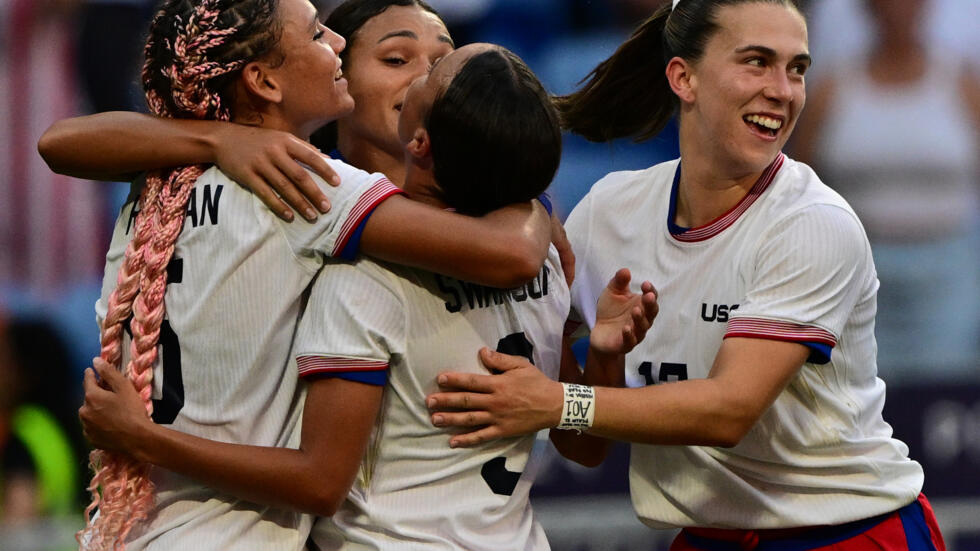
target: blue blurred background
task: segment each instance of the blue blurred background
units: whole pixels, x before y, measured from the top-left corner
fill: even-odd
[[[885,416],[927,471],[925,486],[952,550],[980,550],[980,310],[980,42],[980,0],[812,0],[803,4],[810,18],[810,42],[815,64],[808,78],[809,106],[786,153],[809,163],[856,208],[869,231],[881,283],[878,324],[879,373],[889,387]],[[147,0],[0,0],[0,457],[0,549],[68,549],[81,519],[84,447],[73,415],[80,401],[81,372],[99,351],[94,312],[111,225],[129,186],[81,181],[51,174],[36,153],[36,141],[47,126],[59,118],[106,110],[143,108],[136,80],[143,34],[153,6]],[[442,14],[458,44],[479,41],[502,43],[526,60],[552,93],[568,93],[664,0],[430,0]],[[543,442],[534,504],[556,550],[665,549],[673,533],[649,531],[636,520],[628,501],[625,445],[600,469],[585,469],[562,460]],[[561,168],[550,191],[562,218],[606,172],[643,168],[678,155],[675,125],[646,143],[593,144],[567,135]],[[16,504],[23,493],[39,492],[30,511],[19,510]],[[24,433],[45,434],[38,444],[17,445]],[[324,12],[335,3],[321,0]]]

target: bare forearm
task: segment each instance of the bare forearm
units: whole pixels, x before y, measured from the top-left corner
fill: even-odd
[[[465,280],[494,287],[509,288],[523,284],[537,276],[546,257],[550,241],[550,220],[542,205],[536,201],[523,205],[513,205],[479,218],[458,215],[413,202],[403,197],[393,197],[378,206],[365,228],[362,238],[362,249],[365,253],[388,261],[422,268]]]
[[[731,397],[716,380],[702,379],[636,388],[596,387],[595,419],[590,434],[617,440],[658,445],[696,445],[729,447],[736,445],[756,418],[751,414],[741,414],[745,410],[732,402]]]
[[[352,476],[339,476],[330,470],[330,464],[316,465],[312,454],[301,449],[250,446],[218,442],[197,437],[154,424],[137,445],[135,456],[139,459],[192,478],[205,485],[249,501],[302,511],[323,516],[331,516],[347,493],[352,482]]]
[[[61,120],[49,127],[38,142],[38,150],[53,172],[89,179],[121,180],[143,171],[165,167],[215,162],[214,135],[225,122],[166,119],[132,112],[107,112],[98,114]]]

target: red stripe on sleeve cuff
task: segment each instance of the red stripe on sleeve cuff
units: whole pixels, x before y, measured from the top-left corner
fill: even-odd
[[[297,364],[300,377],[305,377],[316,374],[329,373],[338,373],[381,371],[388,369],[388,361],[336,357],[314,356],[297,356]]]
[[[348,217],[342,226],[341,231],[331,256],[339,256],[355,231],[365,217],[384,200],[394,195],[404,193],[401,189],[394,185],[386,178],[382,178],[377,181],[362,194],[351,210]]]
[[[753,318],[738,318],[729,320],[725,337],[744,337],[799,342],[812,342],[825,344],[834,347],[837,342],[836,337],[830,332],[818,327],[787,322]]]

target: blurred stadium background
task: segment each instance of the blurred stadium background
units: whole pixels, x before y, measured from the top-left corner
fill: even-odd
[[[105,110],[142,108],[136,77],[143,29],[153,7],[150,0],[0,0],[0,457],[0,497],[7,498],[19,488],[6,453],[18,412],[27,400],[46,409],[65,437],[61,451],[42,445],[31,459],[36,464],[68,461],[80,465],[83,451],[73,414],[78,405],[81,373],[98,351],[93,312],[112,220],[128,190],[127,184],[93,184],[50,174],[36,153],[37,138],[57,118]],[[909,268],[921,288],[948,289],[947,271],[966,275],[944,316],[911,320],[915,350],[937,349],[924,359],[883,350],[878,372],[889,386],[885,416],[926,470],[925,491],[934,505],[951,551],[980,550],[980,336],[980,290],[980,239],[978,119],[968,119],[972,142],[939,143],[940,150],[968,147],[967,190],[949,199],[950,210],[967,204],[967,221],[952,232],[967,254],[923,251],[921,235],[904,242],[873,241],[881,251],[899,249],[897,264]],[[442,13],[457,43],[481,41],[501,43],[523,57],[553,93],[566,93],[627,36],[630,29],[665,0],[429,0]],[[665,550],[673,534],[649,530],[635,519],[628,497],[626,445],[599,469],[584,469],[559,458],[544,439],[533,501],[555,550]],[[677,155],[676,128],[670,127],[660,137],[645,143],[590,144],[574,136],[566,137],[563,161],[551,191],[559,215],[565,217],[593,182],[609,171],[643,168]],[[811,0],[803,4],[809,14],[814,68],[808,79],[809,91],[863,55],[878,37],[873,0]],[[929,56],[980,73],[980,0],[885,0],[924,5],[913,23]],[[80,524],[82,473],[70,489],[46,490],[42,515],[13,518],[0,499],[0,550],[52,550],[73,548],[72,534]],[[879,318],[904,319],[914,307],[897,298],[881,304]],[[831,163],[817,155],[812,160],[827,182],[847,197],[847,185],[828,178],[822,167]],[[922,82],[929,89],[956,86],[953,81]],[[943,175],[925,175],[920,185],[931,186]],[[792,143],[788,154],[805,151],[809,144]],[[941,343],[944,335],[958,334],[952,346]],[[892,276],[878,264],[883,281]],[[846,79],[837,93],[848,95]],[[797,134],[808,127],[805,114]],[[975,95],[963,99],[980,106]],[[879,334],[880,343],[896,336]],[[334,2],[321,0],[323,11]],[[894,112],[894,121],[909,114]]]

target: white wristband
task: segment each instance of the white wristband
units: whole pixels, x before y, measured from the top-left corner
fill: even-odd
[[[595,400],[593,387],[585,385],[562,383],[564,397],[562,413],[560,424],[555,428],[563,430],[576,430],[580,435],[582,430],[586,430],[592,426],[595,413]]]

